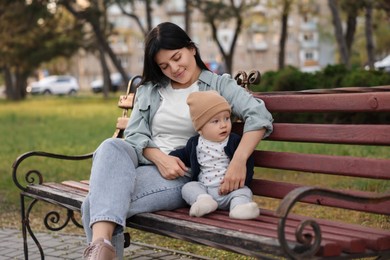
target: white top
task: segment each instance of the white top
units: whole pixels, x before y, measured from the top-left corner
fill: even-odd
[[[226,171],[230,162],[229,157],[225,154],[224,148],[227,144],[229,137],[227,137],[224,141],[220,142],[214,142],[207,140],[200,136],[197,147],[197,159],[200,165],[200,172],[198,180],[206,186],[219,186],[224,177]]]
[[[194,130],[190,116],[189,108],[186,102],[188,95],[193,92],[199,91],[199,87],[196,81],[190,87],[183,89],[174,89],[171,84],[170,84],[164,88],[158,89],[161,97],[161,102],[160,106],[152,120],[152,124],[151,128],[152,134],[152,139],[156,145],[158,145],[163,152],[168,153],[175,149],[184,147],[190,137],[196,134],[196,131]]]

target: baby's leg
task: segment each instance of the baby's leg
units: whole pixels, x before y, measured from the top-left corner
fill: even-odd
[[[230,203],[230,210],[229,217],[237,219],[252,219],[257,217],[260,213],[260,211],[257,204],[252,200],[253,195],[251,191],[248,187],[244,186],[244,187],[234,191],[230,194],[229,195],[233,196]]]
[[[213,198],[212,196],[207,193],[207,190],[201,183],[193,181],[188,183],[183,186],[182,191],[182,195],[184,200],[191,206],[189,214],[191,216],[200,217],[214,211],[218,208],[218,204]]]

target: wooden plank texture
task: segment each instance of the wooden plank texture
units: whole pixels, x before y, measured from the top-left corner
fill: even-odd
[[[273,123],[274,131],[266,140],[298,142],[306,142],[336,144],[352,144],[375,145],[390,145],[390,125],[351,125],[329,124],[281,123]],[[233,125],[233,132],[242,135],[243,123],[238,122]]]
[[[276,95],[260,93],[254,93],[254,96],[260,98],[265,102],[268,109],[273,112],[373,112],[390,111],[390,92],[371,92],[369,93],[356,93],[334,94],[318,94]]]
[[[268,168],[289,170],[307,172],[320,173],[343,176],[347,176],[367,178],[377,179],[390,180],[390,160],[386,159],[380,159],[345,156],[310,154],[285,152],[263,151],[254,151],[255,166]]]

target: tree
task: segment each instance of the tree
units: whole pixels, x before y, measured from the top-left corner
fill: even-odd
[[[373,9],[372,0],[366,0],[365,3],[365,30],[366,42],[366,46],[368,61],[368,65],[370,69],[374,69],[375,56],[374,49],[373,30],[373,26],[372,17]]]
[[[285,64],[285,46],[287,41],[288,33],[288,22],[289,14],[291,10],[291,7],[293,3],[293,0],[283,0],[282,3],[281,25],[281,29],[279,45],[278,64],[278,69],[280,70],[284,68]]]
[[[0,67],[4,75],[6,86],[6,95],[9,100],[20,100],[25,98],[26,94],[27,79],[32,73],[37,68],[43,63],[51,60],[56,57],[63,56],[70,56],[77,51],[82,41],[81,26],[73,19],[60,10],[55,10],[48,8],[46,1],[31,1],[27,3],[23,0],[6,0],[0,2],[0,22],[1,26],[0,35]]]
[[[144,0],[142,1],[145,5],[146,23],[145,27],[142,23],[140,18],[136,13],[136,8],[135,6],[136,2],[140,2],[141,1],[129,0],[115,0],[116,3],[121,10],[123,14],[128,16],[132,19],[134,19],[139,28],[145,37],[149,31],[152,30],[153,25],[152,18],[153,9],[152,8],[152,4],[153,0]],[[165,0],[156,0],[154,1],[158,4],[156,5],[162,5],[164,1]]]
[[[328,0],[328,4],[332,15],[332,20],[334,28],[335,35],[339,50],[341,63],[348,67],[349,67],[349,56],[347,44],[346,40],[343,35],[342,23],[341,20],[339,11],[338,0]]]
[[[329,0],[329,6],[332,12],[335,29],[336,37],[338,44],[342,63],[350,67],[350,60],[353,53],[353,48],[354,40],[357,28],[357,18],[364,12],[364,33],[365,45],[367,56],[367,60],[365,61],[372,70],[374,68],[375,54],[375,46],[374,41],[375,27],[380,27],[374,23],[374,10],[381,12],[385,11],[387,14],[387,19],[389,19],[390,9],[390,5],[388,1],[378,0],[366,0],[362,1],[346,0]],[[342,37],[343,32],[342,31],[340,14],[338,14],[338,9],[342,10],[347,15],[346,24],[346,31],[344,36]],[[382,39],[386,38],[386,35],[382,34],[375,40],[378,42],[384,41]],[[378,24],[382,24],[382,21],[379,21]],[[389,26],[387,21],[387,28]]]
[[[107,40],[107,36],[105,33],[104,27],[102,27],[102,17],[104,17],[108,5],[114,3],[111,1],[107,1],[101,0],[95,1],[91,1],[89,5],[84,8],[80,6],[74,1],[63,0],[59,0],[58,3],[66,8],[74,17],[80,21],[84,21],[88,23],[91,27],[95,35],[98,48],[100,55],[107,54],[110,58],[113,64],[118,71],[126,83],[129,79],[128,74],[126,73],[109,44]],[[100,57],[103,71],[104,73],[104,82],[106,83],[110,82],[109,76],[105,67],[105,61],[103,61],[104,57]],[[107,90],[106,95],[107,97]]]
[[[198,9],[202,12],[204,16],[205,22],[209,24],[211,28],[212,32],[212,36],[217,45],[220,52],[225,62],[226,72],[231,74],[232,70],[233,60],[236,43],[241,31],[243,23],[243,16],[248,9],[258,4],[258,1],[236,1],[232,0],[226,1],[221,0],[217,1],[198,0],[194,1],[190,1],[192,6]],[[231,39],[229,39],[230,44],[226,51],[222,43],[225,40],[218,38],[218,28],[225,23],[230,23],[234,29],[233,28],[234,33]]]

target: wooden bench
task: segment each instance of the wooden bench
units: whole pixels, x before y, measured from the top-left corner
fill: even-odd
[[[273,134],[254,153],[257,168],[251,188],[261,208],[261,215],[253,220],[237,220],[229,218],[227,212],[219,211],[200,218],[188,217],[188,208],[150,213],[140,214],[128,219],[126,226],[263,259],[273,259],[283,257],[298,259],[327,259],[356,258],[376,256],[382,259],[390,259],[390,157],[390,86],[366,88],[346,88],[327,90],[311,90],[298,92],[266,93],[252,93],[257,97],[263,99],[275,118]],[[27,233],[33,238],[44,258],[43,249],[31,230],[29,219],[30,212],[37,201],[49,202],[67,210],[67,215],[63,224],[54,228],[49,223],[59,221],[59,213],[53,211],[48,213],[44,220],[46,227],[52,230],[60,230],[71,221],[81,228],[73,212],[79,212],[81,204],[88,191],[88,181],[70,180],[59,182],[46,182],[42,173],[37,170],[31,170],[26,173],[19,173],[18,169],[22,162],[33,157],[46,157],[64,160],[89,160],[93,154],[78,156],[69,156],[37,151],[22,154],[13,164],[13,178],[17,187],[21,190],[21,210],[25,257],[28,258]],[[373,228],[358,224],[345,223],[333,218],[341,212],[334,208],[341,208],[342,212],[349,210],[347,214],[353,216],[357,211],[366,212],[371,216],[376,216],[387,226]],[[127,123],[129,111],[132,107],[133,94],[121,96],[118,106],[124,110],[123,115],[119,118],[114,136],[120,138]],[[235,78],[243,87],[258,82],[259,73],[252,73],[239,72]],[[291,147],[299,147],[307,143],[320,147],[327,147],[318,150],[329,152],[317,154],[313,152],[291,151]],[[349,145],[368,152],[361,155],[355,155],[342,148]],[[381,184],[383,189],[359,190],[359,184]],[[351,118],[359,118],[359,116],[373,118],[369,124],[355,123]],[[375,156],[370,154],[370,149],[383,149],[385,156]],[[242,133],[243,123],[235,122],[233,128],[235,132]],[[271,148],[262,150],[268,141]],[[376,123],[373,117],[382,119]],[[336,145],[339,149],[330,149]],[[28,207],[24,204],[30,200]],[[129,86],[133,85],[131,80]]]

